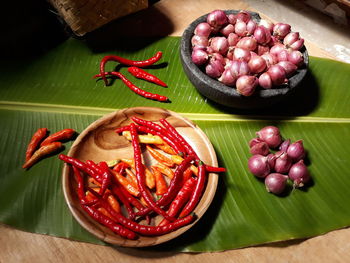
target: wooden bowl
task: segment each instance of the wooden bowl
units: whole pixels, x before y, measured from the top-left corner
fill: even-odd
[[[198,91],[204,96],[217,103],[234,108],[251,109],[269,107],[274,104],[288,98],[299,87],[307,72],[308,61],[308,53],[304,45],[300,51],[303,53],[304,59],[304,65],[297,70],[296,74],[290,77],[288,83],[271,89],[257,89],[252,96],[243,96],[237,92],[236,88],[227,86],[217,80],[210,77],[205,74],[204,69],[199,67],[192,62],[191,56],[192,50],[191,39],[194,34],[194,30],[199,23],[205,22],[208,14],[205,14],[192,22],[185,30],[182,36],[180,47],[180,56],[183,68],[188,78]],[[254,20],[257,22],[261,19],[258,13],[253,12],[249,12]],[[225,10],[225,14],[237,14],[240,10]]]
[[[122,136],[116,133],[115,129],[119,127],[124,126],[132,122],[130,118],[134,116],[152,121],[157,121],[162,118],[164,118],[175,127],[178,132],[186,139],[197,153],[200,158],[208,165],[217,166],[217,160],[215,152],[212,145],[207,137],[200,128],[190,121],[176,113],[164,109],[148,107],[134,107],[120,110],[107,115],[90,124],[76,139],[68,153],[68,155],[79,159],[83,161],[92,160],[96,162],[105,161],[123,158],[133,158],[133,149],[131,143]],[[129,240],[122,238],[94,220],[81,208],[79,200],[75,190],[76,184],[71,166],[65,164],[63,170],[63,188],[65,199],[71,212],[76,220],[88,231],[100,239],[108,243],[128,247],[141,247],[157,245],[175,238],[183,233],[195,224],[205,212],[211,203],[216,191],[218,178],[217,174],[208,174],[208,180],[206,188],[201,200],[194,211],[197,217],[193,223],[168,234],[152,237],[139,236],[138,240]],[[146,166],[156,162],[151,158],[145,158]],[[156,224],[162,220],[162,216],[158,216],[151,220]]]

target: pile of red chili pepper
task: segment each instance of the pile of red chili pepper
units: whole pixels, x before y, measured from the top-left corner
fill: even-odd
[[[167,84],[165,83],[157,77],[151,74],[146,71],[141,69],[142,68],[148,67],[154,64],[161,59],[162,55],[162,51],[158,51],[154,56],[148,59],[139,61],[127,59],[116,55],[108,55],[102,58],[100,65],[100,74],[95,75],[94,78],[101,77],[107,87],[108,83],[106,76],[114,76],[120,78],[124,83],[128,87],[137,94],[146,98],[164,102],[166,102],[170,100],[165,96],[145,91],[135,85],[127,78],[122,73],[115,71],[105,72],[105,66],[107,62],[112,61],[118,62],[123,65],[129,66],[128,71],[130,73],[137,78],[145,80],[167,88]]]
[[[160,124],[135,117],[132,117],[133,122],[129,125],[117,129],[116,133],[121,134],[132,143],[134,159],[123,159],[116,161],[105,161],[96,163],[91,160],[84,162],[78,159],[61,154],[59,158],[73,167],[77,186],[76,192],[82,207],[87,213],[98,222],[107,227],[120,236],[129,239],[136,239],[139,235],[152,236],[167,234],[193,222],[195,218],[194,210],[201,198],[206,186],[208,172],[225,172],[225,168],[209,166],[203,163],[190,145],[166,119],[159,119]],[[149,169],[143,161],[144,157],[141,150],[142,146],[146,148],[146,152],[153,157],[155,163]],[[157,217],[157,221],[152,219]]]
[[[26,153],[25,162],[22,166],[22,168],[27,169],[31,167],[41,159],[50,155],[60,150],[63,146],[61,141],[66,141],[71,139],[76,134],[75,130],[71,129],[64,129],[57,132],[49,136],[48,135],[48,128],[39,128],[33,135],[27,147]]]

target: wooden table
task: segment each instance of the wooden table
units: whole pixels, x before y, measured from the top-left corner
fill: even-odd
[[[350,228],[337,230],[320,236],[304,240],[294,240],[222,252],[190,254],[191,253],[150,252],[140,251],[136,249],[108,247],[79,242],[43,235],[24,232],[0,224],[0,262],[102,262],[115,262],[132,263],[150,262],[154,263],[161,262],[202,262],[313,262],[345,262],[350,256]],[[117,22],[113,25],[121,30],[126,27],[128,32],[153,35],[158,34],[164,34],[176,36],[180,36],[187,25],[197,17],[214,9],[245,9],[255,11],[240,0],[218,0],[214,1],[194,0],[161,0],[146,10]],[[308,41],[306,45],[309,51],[310,55],[329,58],[333,57]]]

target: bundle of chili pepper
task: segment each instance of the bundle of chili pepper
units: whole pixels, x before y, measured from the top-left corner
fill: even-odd
[[[71,129],[64,129],[57,132],[47,137],[48,128],[39,128],[33,135],[27,147],[26,153],[25,162],[22,166],[22,168],[27,169],[31,167],[41,159],[59,151],[63,147],[62,142],[72,139],[75,134],[75,130]]]
[[[103,161],[96,163],[91,160],[83,161],[61,154],[59,158],[73,167],[77,185],[77,196],[84,211],[98,222],[124,238],[135,239],[139,235],[149,236],[166,234],[190,223],[195,219],[194,211],[201,199],[207,183],[207,172],[214,170],[222,172],[225,168],[206,166],[185,139],[181,136],[171,124],[164,120],[159,120],[160,124],[135,117],[131,117],[134,123],[117,129],[117,133],[122,133],[131,143],[133,151],[133,159],[126,159],[122,158],[118,161]],[[143,152],[141,152],[141,144],[146,144],[146,150],[156,163],[152,163],[150,170],[143,162]],[[158,226],[152,226],[156,220],[152,221],[153,216],[163,218]],[[164,145],[165,151],[155,145]],[[138,222],[146,218],[146,224]]]
[[[121,79],[127,87],[137,94],[146,98],[155,100],[163,102],[169,101],[169,99],[165,96],[149,92],[142,89],[133,84],[129,79],[125,77],[122,73],[114,71],[108,72],[105,71],[105,66],[108,61],[114,61],[129,66],[128,71],[130,73],[137,78],[145,80],[167,88],[167,84],[155,76],[141,69],[141,68],[150,66],[159,61],[162,56],[162,52],[158,51],[156,55],[146,60],[138,61],[127,59],[119,56],[113,55],[104,56],[100,63],[100,73],[94,76],[94,78],[101,77],[107,87],[108,83],[106,76],[115,76]]]

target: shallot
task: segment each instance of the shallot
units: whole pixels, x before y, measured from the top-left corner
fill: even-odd
[[[267,176],[270,172],[270,167],[269,165],[266,157],[262,155],[256,154],[249,158],[248,163],[248,167],[251,173],[257,177],[263,178]]]
[[[239,93],[244,96],[252,96],[258,84],[258,79],[254,76],[247,75],[243,75],[238,78],[236,82],[236,88],[238,92]]]
[[[275,148],[277,147],[281,144],[282,140],[280,132],[278,128],[274,126],[267,126],[263,128],[256,133],[259,138],[263,141],[267,143],[270,148]]]
[[[302,187],[309,181],[311,177],[310,176],[307,168],[303,160],[301,160],[296,163],[292,165],[290,169],[288,174],[289,178],[293,181],[293,186],[296,187]]]
[[[278,173],[272,173],[265,177],[265,186],[267,191],[277,195],[282,193],[285,190],[287,183],[288,176]]]

